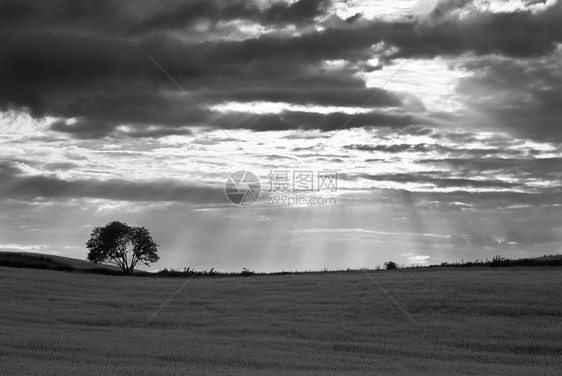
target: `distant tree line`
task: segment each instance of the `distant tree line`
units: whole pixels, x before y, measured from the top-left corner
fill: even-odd
[[[473,267],[477,266],[490,267],[504,267],[527,266],[562,266],[562,255],[555,255],[532,258],[508,259],[502,256],[496,255],[490,261],[489,259],[483,260],[477,259],[473,261],[464,262],[464,261],[453,263],[442,262],[439,266],[456,267]],[[432,268],[439,265],[432,265]]]

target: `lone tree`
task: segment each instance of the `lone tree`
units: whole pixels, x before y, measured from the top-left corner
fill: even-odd
[[[138,262],[148,265],[159,260],[157,249],[158,245],[155,243],[147,229],[140,227],[132,227],[124,223],[118,221],[114,221],[102,227],[95,227],[91,233],[91,237],[86,244],[89,250],[87,260],[96,263],[112,263],[120,267],[124,273],[132,273]]]

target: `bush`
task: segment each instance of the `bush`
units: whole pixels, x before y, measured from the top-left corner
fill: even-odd
[[[488,262],[489,266],[494,267],[505,266],[509,266],[510,262],[511,261],[499,255],[497,255],[493,257],[492,262]]]
[[[385,269],[388,270],[398,269],[398,264],[392,261],[389,261],[384,263]]]
[[[246,268],[243,268],[241,272],[240,273],[241,276],[250,276],[255,274],[255,272],[250,270]]]

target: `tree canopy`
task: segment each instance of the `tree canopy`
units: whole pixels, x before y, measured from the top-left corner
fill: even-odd
[[[95,227],[92,232],[91,236],[86,245],[89,250],[87,258],[90,261],[96,263],[111,263],[117,265],[126,273],[132,273],[139,261],[147,266],[159,260],[157,249],[158,245],[155,243],[147,229],[143,227],[133,227],[118,221],[114,221],[102,227]]]
[[[387,270],[391,270],[398,269],[398,264],[392,261],[387,261],[389,262],[385,262],[384,265],[386,269]]]

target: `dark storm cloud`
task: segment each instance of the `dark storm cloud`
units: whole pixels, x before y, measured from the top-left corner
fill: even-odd
[[[329,0],[300,0],[291,4],[283,3],[273,3],[270,8],[266,9],[263,13],[263,18],[266,23],[277,23],[282,24],[301,23],[309,21],[318,16],[325,14],[328,9],[328,5],[332,2]]]
[[[29,201],[39,199],[99,198],[103,199],[127,201],[168,202],[225,203],[224,189],[190,185],[174,180],[167,181],[163,180],[147,182],[137,182],[115,179],[103,181],[92,179],[65,180],[52,176],[31,176],[24,174],[17,165],[10,163],[0,163],[0,180],[2,184],[0,188],[0,198],[19,199]]]
[[[363,161],[382,165],[396,158],[400,159],[405,154],[418,157],[415,162],[424,171],[406,174],[350,175],[350,179],[362,179],[403,183],[433,184],[438,187],[489,188],[514,189],[529,192],[559,192],[562,187],[562,171],[560,167],[562,159],[557,157],[547,158],[536,158],[545,151],[530,146],[498,136],[478,141],[477,145],[482,145],[486,147],[467,147],[431,143],[409,144],[353,144],[344,146],[345,149],[358,151],[368,155],[374,153],[382,158],[367,158]],[[470,134],[459,134],[435,133],[433,138],[447,140],[456,139],[459,146],[464,141],[476,141]]]
[[[54,171],[70,171],[75,169],[80,166],[79,165],[69,162],[54,162],[50,163],[47,163],[42,166],[47,170]]]
[[[541,4],[545,4],[547,0],[526,0],[525,3],[528,7],[530,5]]]
[[[313,21],[315,17],[325,14],[330,2],[326,0],[302,0],[291,3],[274,3],[267,7],[260,7],[257,2],[248,0],[231,0],[227,1],[215,0],[168,1],[148,0],[122,0],[117,2],[112,0],[45,0],[41,1],[27,0],[3,0],[0,4],[0,29],[23,27],[30,29],[55,31],[60,30],[83,33],[142,34],[181,29],[188,29],[198,23],[207,22],[212,24],[221,21],[244,20],[264,24],[299,24]]]
[[[389,56],[393,58],[400,57],[432,57],[442,55],[458,55],[468,52],[478,55],[497,54],[513,57],[529,57],[547,54],[553,51],[558,43],[562,43],[562,5],[559,1],[544,11],[533,12],[529,10],[510,12],[495,12],[478,10],[472,5],[473,1],[461,0],[446,0],[439,3],[428,20],[416,25],[417,38],[408,39],[398,38],[392,34],[388,41],[400,49]],[[464,13],[454,11],[463,9]]]
[[[281,102],[297,104],[332,106],[354,106],[358,107],[370,97],[376,95],[378,100],[363,106],[367,108],[372,107],[398,107],[403,104],[396,96],[384,90],[372,89],[361,87],[357,88],[349,87],[350,88],[342,87],[337,89],[333,86],[317,84],[316,88],[310,80],[306,80],[312,85],[308,87],[299,87],[304,84],[296,83],[292,88],[288,85],[285,87],[263,87],[246,89],[242,88],[234,88],[228,92],[222,93],[218,92],[214,94],[225,100],[244,102],[251,101],[260,101]]]
[[[397,204],[405,202],[411,203],[411,206],[416,208],[433,209],[436,211],[448,210],[459,211],[459,210],[474,209],[483,210],[496,213],[517,211],[516,206],[524,207],[522,206],[534,207],[538,210],[542,210],[547,214],[550,207],[557,214],[562,200],[562,191],[547,192],[540,194],[509,191],[504,191],[472,192],[465,190],[442,192],[412,192],[402,189],[382,189],[365,191],[363,196],[355,197],[356,200],[364,200],[366,199],[376,201],[382,198],[384,202],[388,202],[392,204]],[[559,220],[553,221],[552,225],[558,225]],[[516,216],[511,219],[517,223],[518,219]]]
[[[172,135],[191,135],[193,132],[189,129],[181,127],[175,127],[156,125],[150,125],[135,123],[131,129],[124,128],[120,123],[88,118],[79,118],[73,123],[61,119],[57,120],[50,124],[50,129],[60,132],[71,134],[78,138],[90,139],[106,137],[114,137],[118,138],[125,137],[141,138],[146,137],[155,138]],[[183,125],[191,125],[184,121]]]
[[[370,112],[357,114],[353,116],[346,113],[337,112],[325,114],[313,112],[295,111],[284,111],[278,114],[255,114],[243,112],[231,112],[211,114],[213,121],[210,125],[217,124],[222,129],[248,129],[256,131],[303,129],[315,129],[324,131],[363,127],[389,126],[398,128],[421,123],[431,123],[430,120],[414,114],[400,113]],[[72,123],[62,120],[56,120],[49,126],[53,130],[70,134],[77,138],[126,137],[160,137],[170,135],[189,135],[193,132],[186,127],[196,127],[211,121],[202,113],[195,118],[187,118],[175,126],[159,126],[137,123],[130,127],[125,127],[118,122],[87,118],[80,118]],[[196,121],[197,117],[202,118],[200,123]]]
[[[548,183],[549,189],[558,190],[562,189],[562,158],[545,158],[537,159],[530,157],[526,158],[487,158],[483,159],[475,158],[450,158],[439,160],[422,160],[418,162],[444,170],[454,171],[463,176],[476,176],[484,174],[487,176],[493,175],[500,176],[508,176],[518,180],[523,183],[528,182],[534,183],[539,182]]]
[[[36,117],[48,115],[59,118],[50,129],[71,134],[78,138],[94,138],[106,136],[156,137],[172,134],[186,134],[185,127],[213,125],[208,116],[218,115],[194,105],[191,96],[206,107],[229,101],[279,101],[304,105],[362,106],[368,98],[374,98],[368,107],[404,107],[401,97],[387,91],[367,88],[356,74],[382,68],[366,63],[379,52],[383,61],[399,57],[428,57],[446,55],[499,53],[508,56],[534,56],[551,52],[562,34],[559,3],[544,12],[495,13],[472,11],[462,18],[454,10],[470,6],[466,1],[442,2],[430,17],[429,26],[415,18],[391,21],[357,19],[352,22],[335,21],[332,16],[321,31],[310,27],[318,16],[328,15],[330,2],[321,0],[303,0],[291,3],[281,2],[264,7],[246,1],[155,1],[132,2],[65,0],[39,2],[14,0],[0,2],[0,43],[3,47],[0,63],[0,109],[25,109]],[[302,113],[263,116],[261,122],[229,121],[240,117],[232,113],[224,126],[230,128],[270,129],[311,128],[328,130],[337,128],[343,123],[341,114],[321,116],[314,114],[306,116],[316,123],[303,125]],[[272,32],[236,39],[215,38],[213,26],[209,28],[207,38],[194,43],[180,37],[202,22],[214,26],[220,21],[236,21],[269,27],[297,26],[299,33]],[[403,108],[402,113],[372,114],[359,119],[362,125],[409,125],[416,117]],[[182,94],[148,58],[147,54],[156,59],[190,94]],[[556,111],[555,100],[545,101],[535,109]],[[517,117],[509,108],[498,108],[494,116]],[[343,68],[325,67],[324,62],[331,60],[345,61]],[[123,131],[119,125],[129,125],[130,131]]]
[[[347,128],[377,126],[404,127],[413,124],[423,122],[428,122],[428,120],[418,116],[409,114],[376,112],[361,113],[354,116],[344,113],[339,112],[324,114],[312,112],[294,111],[285,111],[278,114],[272,114],[256,115],[252,114],[231,112],[217,118],[217,122],[225,128],[243,128],[252,129],[257,131],[299,129],[317,129],[326,131]]]
[[[505,59],[483,58],[465,63],[464,66],[474,72],[473,76],[461,80],[456,91],[464,97],[469,109],[466,117],[477,123],[484,121],[514,131],[520,135],[539,139],[546,141],[558,141],[562,136],[562,128],[559,123],[562,116],[562,73],[559,68],[562,55],[562,49],[552,55],[538,59]]]
[[[4,84],[0,88],[0,108],[26,108],[35,116],[47,115],[64,118],[80,118],[72,128],[63,119],[53,125],[53,129],[72,133],[79,137],[99,137],[114,133],[119,124],[127,124],[140,127],[139,135],[148,126],[168,126],[162,134],[182,133],[168,127],[210,125],[204,110],[195,106],[190,95],[181,93],[148,59],[145,52],[158,57],[159,61],[185,88],[206,105],[227,101],[267,100],[284,101],[299,104],[340,105],[361,105],[368,98],[376,96],[369,106],[400,106],[400,100],[386,91],[366,88],[364,82],[353,77],[353,68],[344,68],[331,72],[324,72],[317,64],[321,59],[345,57],[344,41],[337,42],[342,46],[341,52],[321,49],[315,54],[306,54],[320,35],[293,38],[288,40],[272,37],[242,42],[208,42],[194,45],[167,37],[150,38],[140,41],[106,37],[48,33],[39,35],[21,32],[0,35],[4,51],[0,61],[0,78]]]
[[[499,180],[490,180],[449,177],[442,177],[439,175],[447,175],[433,172],[429,173],[418,173],[377,174],[338,174],[342,179],[351,180],[364,179],[372,181],[385,182],[406,183],[427,184],[432,185],[438,188],[457,188],[460,190],[467,190],[480,188],[495,189],[506,189],[521,188],[520,184],[507,182]]]
[[[410,152],[426,152],[431,151],[435,149],[434,145],[424,144],[415,144],[417,145],[409,144],[380,145],[360,144],[355,145],[347,145],[343,148],[354,150],[365,151],[369,152],[378,151],[391,153]]]
[[[395,144],[389,145],[357,144],[344,146],[345,149],[356,150],[368,152],[401,153],[437,153],[442,156],[449,155],[459,156],[464,155],[470,158],[487,157],[492,157],[500,155],[505,156],[520,156],[525,154],[525,152],[521,150],[508,150],[500,148],[468,148],[423,143],[421,144]]]

